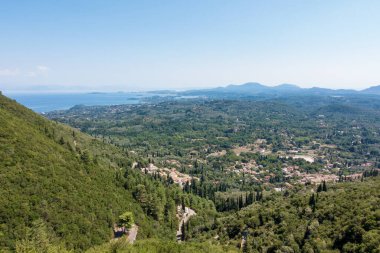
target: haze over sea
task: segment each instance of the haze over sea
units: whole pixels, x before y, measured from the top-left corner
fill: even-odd
[[[36,112],[41,113],[47,112],[55,110],[63,110],[68,109],[76,105],[84,105],[88,106],[97,105],[108,105],[131,104],[135,104],[140,103],[142,98],[152,97],[158,94],[140,93],[128,93],[119,92],[115,93],[69,93],[54,94],[50,93],[46,94],[24,94],[20,93],[6,94],[20,103]]]

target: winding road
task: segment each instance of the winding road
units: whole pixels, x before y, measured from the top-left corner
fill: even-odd
[[[195,215],[196,215],[196,213],[193,209],[186,207],[185,206],[185,211],[184,213],[181,206],[177,206],[177,213],[178,217],[180,220],[178,228],[176,235],[177,236],[177,240],[180,240],[182,233],[181,228],[182,224],[186,224],[191,217]]]

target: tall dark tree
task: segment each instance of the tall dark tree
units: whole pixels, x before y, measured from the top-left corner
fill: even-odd
[[[310,198],[309,200],[309,204],[310,206],[313,210],[314,212],[316,200],[315,198],[315,194],[313,193]]]
[[[185,201],[183,196],[182,195],[181,202],[181,206],[184,213],[186,210]]]
[[[317,190],[317,192],[322,192],[323,191],[323,187],[322,184],[319,184]]]
[[[186,236],[185,233],[185,224],[186,223],[182,222],[181,229],[181,241],[185,241]]]
[[[326,181],[323,181],[322,191],[323,189],[323,191],[327,191],[327,188]]]

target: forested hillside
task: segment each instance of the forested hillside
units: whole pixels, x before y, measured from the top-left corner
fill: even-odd
[[[138,238],[149,238],[174,239],[177,226],[176,207],[181,201],[193,206],[199,213],[200,217],[211,215],[215,212],[212,202],[184,193],[177,187],[168,186],[164,183],[131,169],[132,162],[144,163],[138,157],[95,139],[69,127],[47,120],[4,96],[0,96],[0,242],[0,249],[13,249],[17,247],[32,247],[31,234],[35,233],[35,228],[43,228],[44,233],[56,238],[53,243],[60,241],[64,247],[78,251],[109,241],[112,236],[112,227],[117,217],[126,211],[132,211],[139,228]]]
[[[77,131],[49,121],[8,99],[0,96],[0,167],[1,171],[0,218],[1,230],[0,235],[1,247],[14,248],[16,240],[22,239],[27,228],[37,219],[42,219],[57,236],[63,238],[69,248],[85,249],[94,244],[102,243],[110,237],[110,230],[114,217],[124,211],[133,209],[140,213],[141,208],[133,200],[131,194],[116,184],[115,173],[118,169],[106,156],[114,151],[104,149],[95,154],[94,150],[100,147],[99,143],[91,138]]]

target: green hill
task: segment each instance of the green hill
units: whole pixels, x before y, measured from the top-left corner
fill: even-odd
[[[41,220],[46,224],[48,231],[62,240],[67,248],[82,250],[108,241],[112,235],[112,226],[116,217],[127,210],[133,211],[136,222],[140,225],[139,237],[159,237],[162,233],[164,237],[170,238],[175,236],[175,230],[163,226],[161,220],[148,216],[141,206],[133,197],[133,184],[150,182],[138,175],[133,175],[127,180],[124,176],[125,170],[120,167],[127,167],[138,158],[132,157],[113,146],[102,143],[87,135],[66,126],[50,121],[9,99],[0,95],[0,249],[14,249],[16,242],[25,239],[28,228],[33,226],[33,222]],[[153,189],[160,189],[164,186],[159,185]],[[157,231],[167,231],[161,233]]]
[[[16,240],[22,239],[25,234],[26,228],[31,226],[34,220],[43,219],[57,236],[62,238],[69,248],[85,249],[95,244],[99,244],[109,239],[111,234],[110,227],[113,223],[114,217],[128,209],[141,210],[140,206],[134,203],[131,194],[115,184],[115,173],[118,169],[110,160],[104,157],[112,150],[101,152],[94,152],[102,144],[92,138],[72,129],[49,121],[1,95],[0,100],[0,234],[0,247],[14,248]]]
[[[209,246],[193,245],[179,247],[175,242],[178,221],[176,215],[176,206],[183,203],[197,211],[197,221],[203,224],[211,224],[216,214],[214,203],[194,195],[183,193],[179,187],[163,179],[145,175],[137,170],[131,168],[133,163],[137,162],[138,166],[144,166],[148,161],[129,152],[94,138],[68,126],[50,121],[0,94],[0,251],[35,252],[62,252],[67,249],[77,252],[84,251],[97,245],[103,245],[101,249],[108,248],[107,244],[113,235],[112,228],[118,216],[127,211],[133,212],[135,222],[139,227],[137,240],[149,238],[157,240],[147,244],[139,243],[150,250],[163,248],[156,245],[165,245],[176,250],[196,248],[203,248],[208,251]]]

